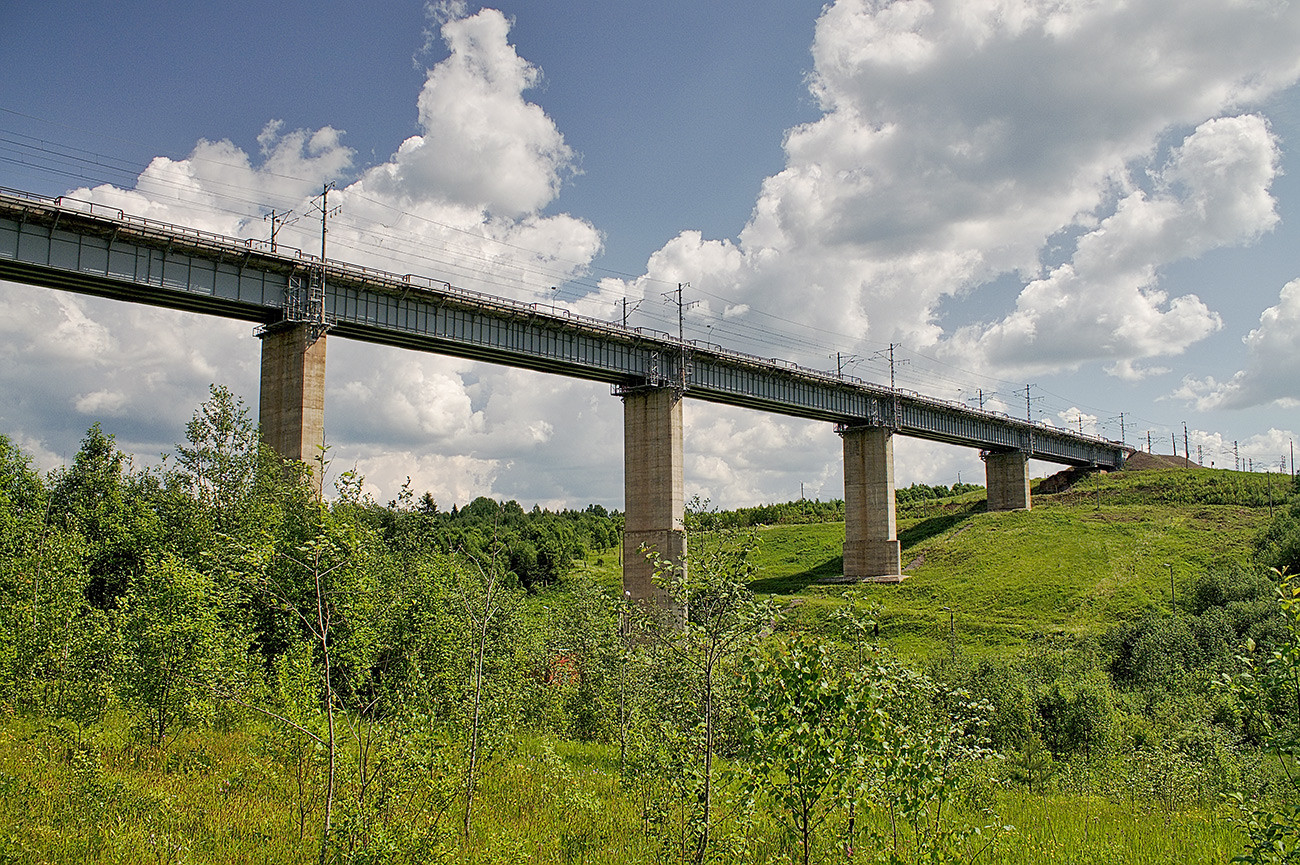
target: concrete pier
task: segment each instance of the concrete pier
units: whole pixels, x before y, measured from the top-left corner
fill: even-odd
[[[318,493],[322,487],[321,466],[317,461],[324,441],[324,396],[326,341],[323,336],[313,339],[312,328],[308,323],[266,329],[261,333],[262,345],[259,415],[262,440],[283,458],[306,462],[312,471],[312,482]]]
[[[987,500],[987,511],[1024,510],[1031,509],[1030,477],[1027,455],[1021,451],[987,453],[985,457]]]
[[[670,607],[668,596],[652,583],[653,567],[639,548],[644,545],[675,561],[683,561],[686,551],[686,538],[684,530],[683,434],[681,395],[668,387],[631,391],[624,394],[624,421],[625,523],[623,543],[623,584],[625,593],[638,602],[651,600],[666,609]]]
[[[902,581],[900,545],[896,535],[896,520],[892,433],[884,427],[855,427],[842,430],[844,460],[846,536],[843,551],[844,576],[876,582],[898,582]]]

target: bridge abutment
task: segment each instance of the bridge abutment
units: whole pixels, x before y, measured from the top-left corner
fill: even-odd
[[[642,545],[677,563],[685,558],[687,541],[684,529],[683,430],[681,393],[668,388],[635,389],[624,393],[624,449],[625,521],[623,543],[623,586],[626,595],[637,601],[652,601],[667,610],[671,605],[666,593],[652,582],[654,567],[641,550]]]
[[[896,516],[892,432],[884,427],[852,427],[841,430],[844,458],[846,536],[843,551],[843,569],[846,577],[879,582],[898,582],[902,581],[900,545],[896,535]]]
[[[283,458],[305,462],[311,469],[311,482],[318,493],[322,486],[322,468],[316,460],[324,443],[324,394],[326,343],[324,336],[316,336],[310,323],[267,328],[259,334],[262,340],[259,416],[262,440]]]
[[[987,511],[1028,510],[1032,508],[1028,456],[1022,451],[992,452],[985,455],[987,501]]]

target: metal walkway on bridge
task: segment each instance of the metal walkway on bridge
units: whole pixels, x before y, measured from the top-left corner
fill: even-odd
[[[101,205],[0,192],[0,278],[8,280],[256,322],[268,326],[306,322],[335,335],[609,383],[621,392],[644,388],[673,387],[687,397],[835,423],[842,428],[882,427],[898,434],[1076,466],[1121,467],[1127,449],[1119,443],[797,365],[775,358],[762,358],[703,343],[456,288],[448,283],[413,275],[398,275],[282,250],[273,252],[267,242],[234,239],[130,216]]]
[[[287,459],[310,460],[324,440],[325,333],[609,383],[624,402],[624,588],[634,599],[660,598],[645,548],[680,561],[685,558],[682,397],[694,398],[834,423],[843,440],[845,495],[844,573],[847,577],[894,582],[903,580],[895,516],[893,437],[898,434],[978,448],[984,453],[989,510],[1030,509],[1030,458],[1078,466],[1119,468],[1126,454],[1124,445],[845,377],[682,339],[456,288],[445,282],[389,273],[274,249],[259,241],[234,239],[144,220],[96,205],[0,192],[0,279],[257,322],[263,340],[259,416],[262,439]]]

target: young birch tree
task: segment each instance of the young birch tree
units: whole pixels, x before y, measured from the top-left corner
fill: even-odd
[[[678,686],[686,690],[676,707],[684,713],[668,722],[678,724],[677,736],[688,741],[696,765],[689,775],[694,781],[692,820],[682,848],[698,864],[708,855],[714,818],[716,736],[718,731],[720,678],[776,615],[772,602],[757,600],[746,584],[754,575],[749,556],[756,543],[753,533],[741,533],[694,545],[697,550],[688,563],[669,560],[652,551],[648,555],[654,564],[656,581],[670,598],[671,609],[634,608],[640,629],[687,673]]]
[[[1283,638],[1273,647],[1258,646],[1248,639],[1238,660],[1240,667],[1237,675],[1225,678],[1224,682],[1243,710],[1248,731],[1258,737],[1265,753],[1273,757],[1283,779],[1282,796],[1255,795],[1239,792],[1234,795],[1247,838],[1244,854],[1232,860],[1249,863],[1281,863],[1300,862],[1300,691],[1300,575],[1291,574],[1285,569],[1277,570],[1279,611],[1284,624]]]

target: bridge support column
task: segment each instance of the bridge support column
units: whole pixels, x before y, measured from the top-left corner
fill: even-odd
[[[1030,478],[1027,454],[1021,451],[990,452],[985,456],[986,472],[987,506],[988,511],[1031,510]]]
[[[686,553],[686,538],[684,530],[683,433],[681,395],[672,389],[658,388],[630,391],[623,394],[624,420],[625,522],[623,544],[623,586],[626,595],[637,601],[653,601],[665,609],[671,606],[668,596],[652,582],[654,568],[640,549],[643,545],[676,562],[683,560]]]
[[[266,328],[260,335],[262,342],[259,417],[262,440],[283,458],[305,462],[311,469],[311,483],[318,493],[322,486],[321,467],[317,460],[324,441],[324,393],[326,342],[324,336],[315,336],[310,323]]]
[[[896,536],[896,520],[892,433],[884,427],[855,427],[841,430],[844,458],[846,537],[843,550],[844,576],[875,582],[902,582],[900,544]]]

